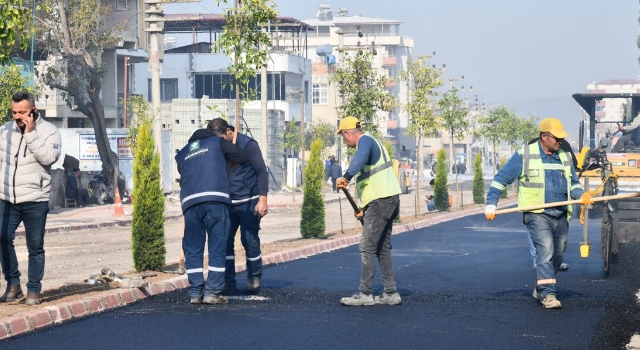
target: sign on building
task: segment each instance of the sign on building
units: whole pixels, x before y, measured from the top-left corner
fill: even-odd
[[[100,157],[96,141],[94,134],[79,134],[79,160],[100,160]],[[117,153],[120,159],[132,159],[132,155],[129,147],[126,141],[126,135],[118,134],[112,134],[108,136],[109,143],[112,150],[117,150]]]

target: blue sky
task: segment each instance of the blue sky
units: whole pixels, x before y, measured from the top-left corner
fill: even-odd
[[[570,96],[574,93],[584,92],[588,83],[610,79],[631,79],[640,75],[639,50],[635,42],[640,30],[638,22],[640,5],[637,1],[567,0],[555,1],[549,0],[527,1],[501,0],[480,1],[476,0],[392,0],[342,0],[323,2],[330,4],[335,13],[339,7],[347,7],[350,14],[404,21],[400,28],[401,34],[413,37],[415,41],[414,54],[429,54],[435,50],[437,56],[432,62],[439,65],[446,62],[445,79],[465,77],[464,86],[472,85],[474,89],[467,97],[477,94],[481,98],[486,91],[486,101],[494,106],[503,104],[514,109],[522,116],[534,115],[540,118],[553,116],[571,124],[580,117],[580,109]],[[315,18],[319,3],[299,0],[275,0],[280,15],[293,17],[301,20]],[[165,13],[221,13],[220,9],[214,0],[206,0],[199,3],[165,5]]]

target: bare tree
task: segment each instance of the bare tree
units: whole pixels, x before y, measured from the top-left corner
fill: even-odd
[[[38,12],[37,38],[44,51],[49,57],[48,64],[41,76],[42,82],[51,88],[63,91],[68,105],[76,105],[78,111],[87,116],[93,124],[98,151],[102,162],[102,167],[111,183],[117,184],[118,164],[118,157],[111,149],[107,136],[104,107],[101,98],[102,84],[106,71],[105,64],[100,60],[105,48],[112,47],[120,41],[124,25],[108,26],[106,22],[111,13],[110,7],[104,5],[98,0],[45,0],[41,2],[42,10]]]

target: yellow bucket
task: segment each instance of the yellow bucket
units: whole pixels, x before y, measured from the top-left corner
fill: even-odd
[[[581,243],[580,248],[580,256],[583,258],[588,258],[592,247],[590,243],[586,242],[587,243]]]

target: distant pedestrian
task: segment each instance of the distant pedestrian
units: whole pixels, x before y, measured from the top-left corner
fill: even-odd
[[[434,211],[436,210],[434,198],[434,197],[433,193],[432,195],[427,195],[427,210],[430,211]],[[433,189],[435,184],[435,183],[434,179],[431,179],[429,183],[429,184]]]
[[[187,144],[176,154],[175,158],[180,178],[180,197],[185,225],[182,243],[189,284],[190,303],[222,304],[228,302],[228,298],[222,295],[224,284],[227,239],[230,224],[228,211],[231,204],[227,174],[227,160],[242,164],[247,159],[243,151],[232,143],[217,136],[209,129],[199,129],[194,132]],[[205,283],[203,276],[203,257],[205,241],[208,245],[208,275]]]
[[[84,188],[82,188],[80,178],[80,169],[76,167],[72,169],[72,172],[67,178],[65,190],[65,195],[67,198],[71,198],[75,199],[78,207],[84,207],[87,203],[89,197],[88,190]]]
[[[397,305],[401,303],[401,297],[397,291],[390,240],[393,223],[399,212],[399,195],[401,191],[392,164],[390,157],[382,143],[373,137],[363,133],[359,121],[353,117],[346,117],[341,120],[337,134],[341,135],[348,147],[356,148],[356,152],[345,174],[336,181],[337,188],[342,189],[347,188],[350,180],[356,175],[356,191],[364,211],[362,236],[360,240],[361,272],[359,291],[350,297],[341,298],[341,304],[358,306],[380,304]],[[379,262],[384,288],[383,294],[373,298],[371,290],[377,260]]]
[[[226,261],[224,294],[231,294],[237,291],[235,264],[235,234],[240,227],[241,242],[245,250],[247,277],[246,291],[253,293],[257,292],[260,288],[262,272],[262,261],[259,232],[261,218],[267,215],[268,173],[258,143],[251,137],[238,133],[236,143],[244,151],[248,159],[246,163],[231,167],[229,178],[229,192],[232,203],[229,210],[230,222],[226,252]],[[223,118],[216,118],[209,122],[208,127],[216,135],[228,141],[233,141],[234,129]]]
[[[336,180],[342,176],[342,169],[338,163],[334,160],[331,160],[330,171],[331,169],[331,177],[333,188],[333,192],[338,193],[339,191],[336,186]]]
[[[24,223],[27,249],[29,254],[27,292],[26,305],[36,305],[40,304],[41,281],[44,275],[45,265],[44,234],[49,206],[51,183],[51,166],[59,159],[61,152],[61,134],[55,126],[39,117],[33,95],[27,92],[18,92],[12,96],[11,111],[13,122],[8,122],[0,127],[0,169],[2,176],[0,183],[0,210],[2,214],[2,226],[0,230],[1,264],[7,287],[5,293],[0,298],[0,302],[11,302],[24,296],[20,284],[20,275],[14,244],[15,232],[20,223]]]
[[[328,184],[327,183],[330,178],[331,172],[330,168],[331,164],[331,156],[328,156],[324,163],[324,184]]]

